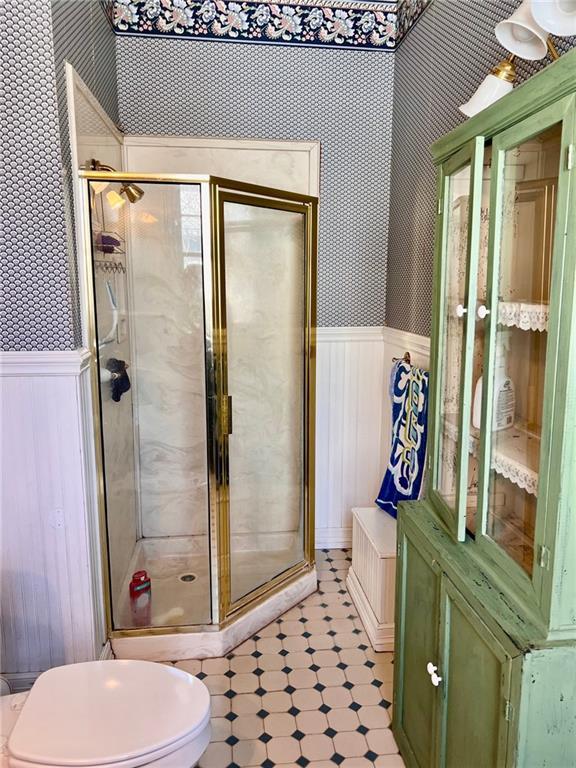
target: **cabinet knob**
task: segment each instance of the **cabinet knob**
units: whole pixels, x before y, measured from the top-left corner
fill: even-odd
[[[456,307],[455,311],[456,317],[461,318],[467,313],[467,308],[465,308],[462,304],[458,304]]]
[[[477,310],[477,317],[482,320],[485,319],[486,316],[490,314],[490,310],[484,305],[480,305]]]
[[[432,662],[428,662],[426,669],[428,674],[430,675],[431,681],[434,686],[438,687],[443,678],[437,675],[437,667]]]
[[[442,681],[442,677],[438,676],[435,672],[431,675],[431,681],[433,686],[438,687],[441,681]]]

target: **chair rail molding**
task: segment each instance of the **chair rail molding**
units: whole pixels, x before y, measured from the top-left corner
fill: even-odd
[[[375,327],[317,328],[316,453],[316,544],[317,548],[350,547],[352,539],[352,508],[373,506],[387,465],[391,434],[391,407],[388,392],[389,380],[394,357],[400,357],[408,350],[415,364],[429,368],[429,338],[387,327]]]
[[[2,424],[2,536],[0,558],[2,624],[0,628],[2,674],[18,686],[20,680],[33,680],[36,675],[51,666],[98,658],[106,639],[103,610],[90,383],[90,353],[85,349],[65,351],[42,351],[0,352],[0,401]]]

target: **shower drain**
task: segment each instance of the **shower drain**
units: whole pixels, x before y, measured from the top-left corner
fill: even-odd
[[[182,574],[179,578],[182,582],[193,582],[197,578],[195,574],[191,573],[184,573],[186,574]]]

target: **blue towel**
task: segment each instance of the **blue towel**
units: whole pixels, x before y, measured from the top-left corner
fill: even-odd
[[[427,437],[427,420],[429,373],[420,368],[414,367],[401,360],[396,363],[392,370],[390,385],[390,392],[392,403],[392,442],[390,459],[376,503],[382,509],[396,519],[398,502],[419,498],[424,472]]]

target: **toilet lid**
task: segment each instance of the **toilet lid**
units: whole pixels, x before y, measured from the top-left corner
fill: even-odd
[[[210,712],[210,696],[205,685],[187,672],[170,666],[144,661],[117,660],[80,663],[56,668],[43,672],[34,685],[11,734],[8,745],[9,751],[15,758],[32,763],[75,767],[111,764],[156,752],[187,737],[191,740],[206,725]]]

